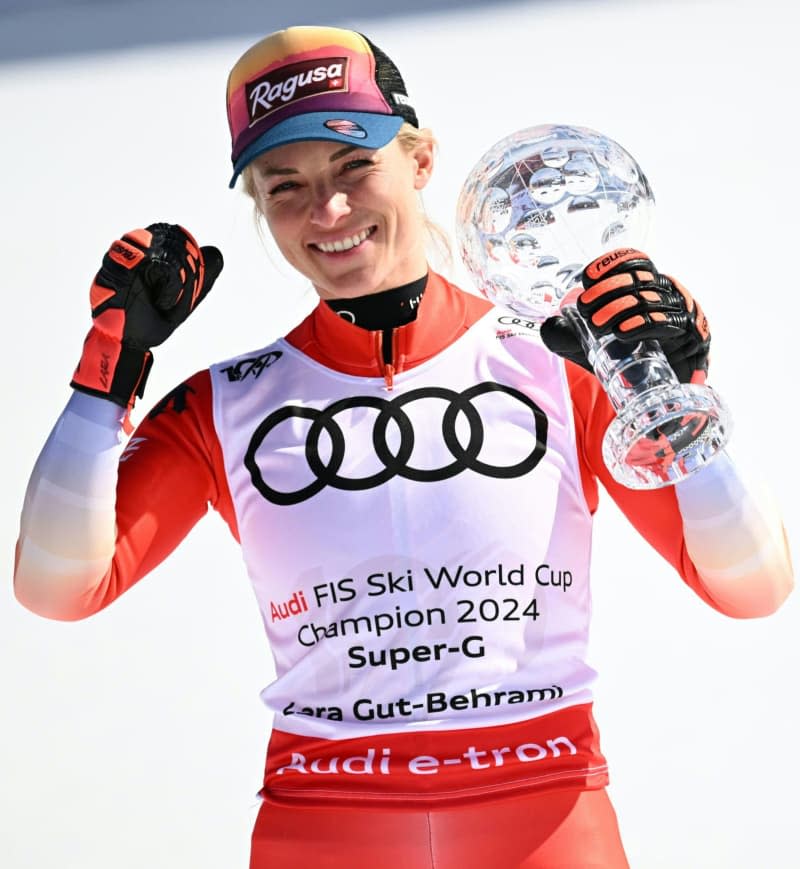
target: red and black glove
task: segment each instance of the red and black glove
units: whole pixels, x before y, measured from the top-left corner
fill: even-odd
[[[84,344],[83,353],[73,376],[72,387],[84,392],[106,398],[124,407],[131,407],[137,395],[141,398],[152,361],[151,348],[164,342],[191,313],[208,293],[222,269],[224,259],[216,247],[198,247],[193,237],[184,228],[173,224],[157,223],[128,233],[111,245],[94,280],[90,294],[93,322]]]
[[[577,296],[576,307],[597,339],[612,334],[621,341],[630,342],[653,339],[660,344],[670,365],[681,382],[704,383],[707,372],[710,336],[707,320],[699,305],[679,282],[657,272],[654,265],[642,252],[631,249],[619,249],[596,258],[582,272],[583,291]],[[560,315],[547,319],[541,326],[541,339],[550,350],[592,371],[577,335],[567,319]]]

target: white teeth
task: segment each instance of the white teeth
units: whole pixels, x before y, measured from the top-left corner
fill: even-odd
[[[315,244],[321,251],[329,253],[345,251],[359,245],[372,233],[370,229],[362,231],[354,236],[350,237],[330,243],[322,242]]]

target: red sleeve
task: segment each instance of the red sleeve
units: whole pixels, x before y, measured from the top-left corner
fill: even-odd
[[[120,461],[116,503],[117,535],[114,559],[97,609],[104,607],[163,561],[176,547],[211,505],[224,519],[238,541],[238,532],[221,451],[213,422],[210,372],[204,370],[185,381],[156,404],[135,431]]]
[[[682,520],[674,487],[643,491],[629,489],[616,482],[606,467],[602,454],[602,441],[608,426],[614,418],[613,408],[598,381],[593,375],[571,362],[565,362],[567,377],[573,405],[579,461],[587,502],[593,513],[598,503],[597,480],[601,483],[631,524],[677,571],[690,588],[703,600],[715,609],[722,611],[703,587],[698,572],[687,551]]]

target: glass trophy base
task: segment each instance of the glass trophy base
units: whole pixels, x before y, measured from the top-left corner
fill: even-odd
[[[672,383],[657,386],[637,396],[619,411],[619,415],[609,426],[603,439],[603,458],[615,480],[631,489],[655,489],[670,485],[686,478],[708,463],[727,444],[731,429],[730,415],[715,392],[706,385],[681,384],[678,388]]]

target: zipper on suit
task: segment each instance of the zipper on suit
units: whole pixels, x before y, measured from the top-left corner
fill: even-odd
[[[384,378],[387,390],[391,391],[393,387],[393,379],[395,371],[394,366],[393,341],[393,328],[388,328],[381,331],[381,359]]]

